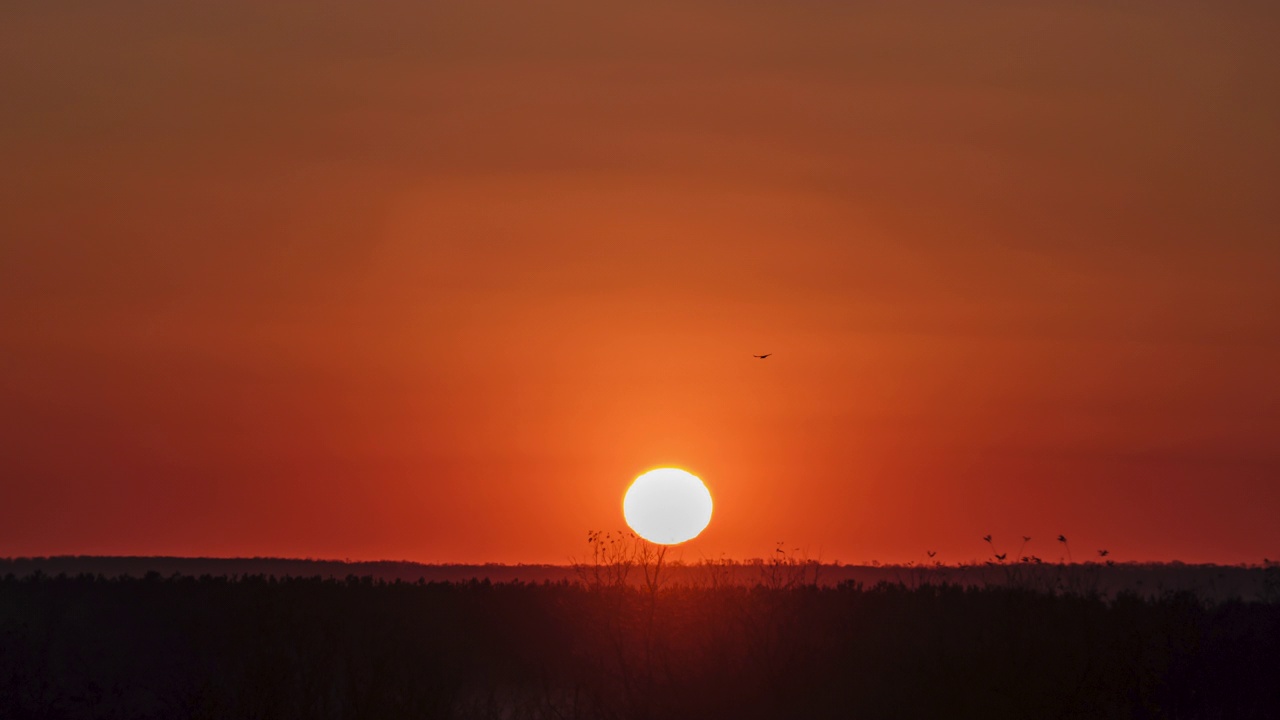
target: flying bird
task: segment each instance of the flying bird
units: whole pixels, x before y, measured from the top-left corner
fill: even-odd
[[[767,354],[759,355],[753,355],[754,358],[761,359],[765,359],[771,356],[774,353],[765,353]]]

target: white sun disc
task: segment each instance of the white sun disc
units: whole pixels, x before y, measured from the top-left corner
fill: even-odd
[[[676,468],[659,468],[645,473],[637,478],[628,489],[623,500],[624,517],[629,527],[641,537],[651,542],[666,545],[678,544],[694,538],[706,528],[712,516],[712,498],[705,484],[695,475]]]

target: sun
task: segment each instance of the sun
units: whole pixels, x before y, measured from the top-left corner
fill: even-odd
[[[630,528],[641,537],[653,543],[671,545],[685,542],[699,535],[709,524],[712,514],[712,498],[705,484],[694,474],[675,468],[659,468],[645,473],[635,479],[624,496],[623,509],[625,519]]]

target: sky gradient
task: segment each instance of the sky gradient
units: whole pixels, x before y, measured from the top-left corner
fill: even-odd
[[[654,466],[677,465],[703,477],[717,502],[711,527],[683,550],[684,559],[767,556],[779,539],[829,561],[971,560],[988,554],[982,536],[1057,560],[1056,534],[1069,536],[1076,559],[1107,547],[1115,559],[1254,562],[1280,553],[1280,215],[1280,10],[1265,2],[609,2],[46,2],[11,0],[0,6],[0,466],[0,556],[63,554],[264,555],[443,562],[560,562],[584,553],[587,530],[620,527],[622,494],[633,477]]]

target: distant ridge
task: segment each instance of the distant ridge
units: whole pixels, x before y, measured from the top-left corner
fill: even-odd
[[[951,584],[966,586],[1012,585],[1041,589],[1052,587],[1079,592],[1128,592],[1148,596],[1187,591],[1207,600],[1270,599],[1280,585],[1280,565],[1250,566],[1191,565],[1180,563],[1055,564],[983,563],[954,566],[822,564],[811,562],[749,560],[706,564],[669,563],[663,573],[669,584],[767,585],[810,583],[829,586],[852,581],[869,587],[884,582],[908,585]],[[583,575],[571,564],[427,564],[408,561],[355,561],[273,558],[194,558],[155,556],[55,556],[0,559],[0,576],[26,577],[38,572],[48,576],[100,575],[105,577],[184,576],[244,577],[249,576],[345,579],[352,576],[390,582],[466,582],[474,580],[535,583],[579,581]],[[631,574],[631,582],[641,583],[643,574],[637,567]]]
[[[349,576],[370,577],[389,582],[398,580],[406,582],[456,582],[487,578],[494,582],[556,582],[577,577],[569,565],[427,564],[408,561],[347,561],[259,557],[247,558],[193,558],[162,556],[54,556],[45,557],[0,559],[0,575],[26,576],[38,571],[48,575],[66,574],[72,576],[81,574],[141,577],[153,572],[163,575],[216,576],[324,577],[341,579]]]

